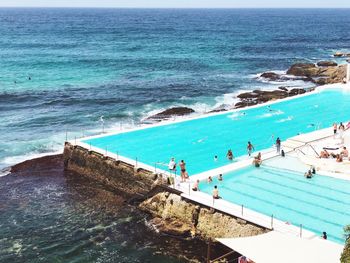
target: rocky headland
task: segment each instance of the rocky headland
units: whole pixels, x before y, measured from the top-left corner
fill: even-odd
[[[258,78],[266,81],[281,82],[281,84],[286,81],[296,80],[300,80],[311,83],[314,87],[307,89],[288,86],[281,86],[274,90],[255,90],[242,93],[236,96],[240,100],[233,105],[223,105],[206,113],[210,113],[226,111],[230,109],[239,108],[260,104],[275,100],[302,94],[308,91],[312,91],[315,87],[328,84],[342,83],[346,77],[346,65],[339,65],[334,61],[320,61],[316,63],[294,63],[283,75],[272,71],[261,73]],[[163,120],[167,120],[179,116],[185,116],[196,112],[188,107],[173,107],[151,116],[145,119],[144,122],[159,122]],[[350,53],[345,53],[337,52],[332,56],[337,57],[350,57]]]

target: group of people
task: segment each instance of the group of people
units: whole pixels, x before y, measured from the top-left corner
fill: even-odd
[[[187,179],[189,178],[188,172],[186,170],[186,164],[183,159],[179,163],[180,168],[181,182],[183,182]],[[175,172],[177,167],[177,164],[174,157],[172,157],[168,165],[168,169],[171,171]]]
[[[311,166],[309,170],[304,174],[305,178],[310,179],[316,174],[316,170],[314,166]]]
[[[331,158],[336,159],[336,162],[343,162],[344,159],[346,159],[350,160],[349,155],[348,149],[344,146],[340,152],[340,153],[335,154],[337,153],[326,151],[328,150],[324,148],[320,153],[319,156],[319,158],[323,158],[326,159]]]
[[[219,193],[217,185],[215,185],[213,190],[213,194],[212,195],[214,199],[220,199]],[[193,185],[192,190],[195,191],[200,191],[199,189],[199,185],[200,181],[198,178]],[[219,181],[223,181],[223,176],[224,175],[220,174],[217,176],[217,180]],[[212,183],[213,181],[213,179],[210,175],[207,179],[207,183]]]

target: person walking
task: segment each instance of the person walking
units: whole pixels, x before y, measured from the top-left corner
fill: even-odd
[[[281,141],[279,137],[276,139],[276,150],[278,154],[280,154],[281,146]]]
[[[252,142],[248,141],[247,148],[248,155],[250,158],[252,151],[253,153],[254,147],[251,143]]]

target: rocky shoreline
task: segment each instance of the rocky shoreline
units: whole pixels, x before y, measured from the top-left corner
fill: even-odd
[[[285,86],[281,86],[275,90],[255,90],[242,93],[235,97],[240,100],[233,105],[226,105],[229,107],[220,107],[206,113],[220,112],[259,104],[288,97],[304,94],[305,92],[314,90],[318,86],[337,83],[343,83],[346,77],[346,65],[339,65],[333,61],[320,61],[316,63],[296,63],[290,66],[290,67],[285,74],[280,74],[270,71],[260,74],[258,78],[275,82],[282,82],[290,80],[303,80],[301,81],[312,83],[314,86],[309,89],[300,88]],[[168,120],[174,117],[190,115],[191,114],[196,113],[194,109],[187,107],[173,107],[151,116],[145,119],[144,122],[159,122],[163,120]],[[350,57],[350,54],[337,52],[332,56],[337,57]]]
[[[122,213],[131,218],[136,216],[137,225],[133,225],[133,221],[123,223],[120,229],[124,229],[123,224],[128,228],[123,231],[129,232],[130,237],[128,243],[135,239],[135,244],[152,248],[154,255],[161,255],[169,257],[171,259],[177,258],[181,262],[190,262],[197,263],[206,261],[207,242],[198,235],[193,236],[189,235],[188,228],[184,224],[177,221],[168,212],[168,218],[164,219],[160,217],[153,216],[152,210],[147,209],[147,204],[152,204],[155,199],[147,199],[140,205],[137,203],[133,204],[129,202],[131,196],[121,194],[117,191],[113,191],[100,182],[73,171],[64,169],[64,159],[62,154],[28,160],[10,167],[10,174],[0,178],[2,185],[8,185],[15,181],[17,187],[8,190],[13,192],[20,193],[24,187],[26,191],[32,191],[41,187],[40,183],[47,184],[53,187],[58,180],[61,184],[68,188],[68,193],[75,193],[79,198],[79,202],[83,202],[90,207],[93,207],[94,216],[107,217],[110,215],[113,217]],[[217,257],[227,253],[229,249],[218,243],[212,243],[212,256]],[[170,198],[176,200],[177,196],[169,193],[162,193],[160,196],[168,195],[167,202],[167,208],[169,210]],[[99,237],[102,241],[104,235],[111,235],[111,229],[107,229],[106,233],[100,231]],[[26,206],[26,200],[17,200],[22,206]],[[53,189],[49,196],[55,196],[57,190]],[[7,205],[6,203],[0,206],[3,212]],[[84,229],[85,225],[82,222],[79,229]],[[233,254],[230,259],[237,258],[237,254]],[[89,228],[95,227],[90,221]],[[73,204],[76,200],[66,200]],[[120,221],[117,216],[114,220]],[[79,206],[79,204],[74,204],[74,206]],[[155,198],[159,198],[159,193],[156,197]]]

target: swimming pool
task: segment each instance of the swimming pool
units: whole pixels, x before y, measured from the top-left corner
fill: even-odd
[[[295,173],[288,171],[265,167],[257,168],[253,167],[249,167],[223,175],[224,180],[219,182],[215,177],[212,183],[200,182],[200,191],[205,192],[211,195],[214,185],[218,186],[220,196],[224,199],[231,202],[251,209],[269,216],[274,215],[275,218],[292,224],[296,226],[302,224],[304,228],[317,234],[321,235],[323,231],[327,232],[329,239],[344,244],[343,227],[350,223],[350,182],[325,176],[315,176],[311,179],[307,179],[300,173]]]
[[[183,159],[187,164],[187,169],[190,175],[196,174],[228,164],[230,163],[225,157],[228,149],[232,149],[235,156],[241,156],[246,154],[246,147],[247,141],[251,141],[257,150],[265,149],[271,147],[276,137],[280,137],[283,140],[301,133],[313,131],[318,127],[323,128],[331,126],[334,121],[340,122],[350,119],[348,111],[350,103],[350,93],[337,89],[328,89],[321,92],[295,98],[291,100],[279,101],[269,107],[265,106],[245,109],[238,111],[178,122],[101,137],[81,140],[86,143],[99,148],[103,151],[107,148],[109,152],[116,153],[125,157],[144,163],[153,167],[157,164],[158,168],[167,169],[166,165],[171,157],[175,157],[177,161]],[[218,160],[214,161],[214,155],[218,155]]]

